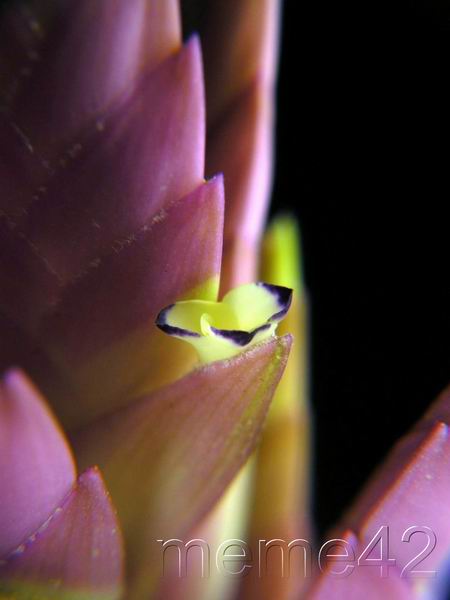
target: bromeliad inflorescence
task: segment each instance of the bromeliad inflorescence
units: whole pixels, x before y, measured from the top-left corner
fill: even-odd
[[[217,581],[205,590],[203,582],[161,578],[161,545],[155,540],[192,537],[208,518],[212,537],[236,538],[236,522],[257,551],[260,540],[294,540],[311,532],[309,504],[309,414],[307,398],[307,297],[300,283],[297,231],[290,219],[273,224],[261,246],[270,189],[273,114],[280,0],[183,0],[183,17],[201,31],[183,44],[180,0],[10,0],[0,19],[0,600],[160,600],[255,600],[395,598],[441,598],[435,588],[420,589],[391,569],[388,579],[377,577],[373,569],[356,569],[352,577],[335,579],[331,570],[315,574],[313,583],[295,577],[261,578],[256,568],[235,587]],[[366,545],[378,527],[390,524],[398,564],[412,559],[399,533],[418,522],[436,531],[439,543],[426,564],[441,574],[449,563],[450,529],[444,507],[450,505],[450,394],[446,394],[397,449],[392,460],[341,525],[345,538]],[[240,496],[230,496],[230,485],[246,464],[253,468]],[[214,363],[195,369],[193,348],[162,334],[158,328],[195,346],[202,363]],[[277,284],[255,283],[238,286],[259,277]],[[263,433],[257,457],[247,463]],[[296,340],[282,381],[291,345],[291,332]]]

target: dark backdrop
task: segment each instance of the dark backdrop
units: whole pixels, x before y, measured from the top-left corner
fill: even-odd
[[[273,210],[288,208],[296,213],[301,224],[306,281],[310,294],[312,321],[312,399],[315,416],[315,513],[322,531],[334,522],[394,442],[420,415],[448,381],[449,235],[448,210],[450,186],[448,113],[450,109],[448,86],[450,66],[450,5],[426,0],[382,8],[378,3],[305,2],[286,0],[279,89],[278,152]]]

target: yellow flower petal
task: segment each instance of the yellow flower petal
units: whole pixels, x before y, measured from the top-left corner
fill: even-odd
[[[196,349],[201,362],[206,363],[235,356],[243,350],[274,335],[278,324],[287,313],[292,299],[292,289],[259,282],[244,285],[234,289],[227,293],[221,302],[194,300],[182,301],[164,308],[159,314],[156,321],[157,326],[166,333],[189,343]]]

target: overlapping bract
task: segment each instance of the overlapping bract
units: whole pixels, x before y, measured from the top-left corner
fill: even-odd
[[[65,441],[63,433],[59,429],[53,417],[28,381],[17,371],[10,371],[4,376],[0,389],[0,479],[1,499],[0,524],[0,557],[9,554],[25,539],[33,534],[47,519],[61,499],[70,492],[76,478],[74,461]],[[29,502],[32,489],[32,503]]]
[[[133,1],[129,3],[117,2],[112,7],[100,1],[72,3],[56,17],[56,24],[39,44],[40,60],[5,108],[2,122],[8,136],[0,150],[3,193],[0,279],[3,291],[1,309],[6,321],[12,321],[25,339],[18,357],[47,395],[67,426],[88,419],[99,389],[91,389],[93,379],[118,380],[117,373],[134,351],[140,364],[132,367],[132,374],[119,393],[133,394],[132,382],[142,387],[166,369],[147,356],[151,371],[144,375],[140,330],[144,327],[155,336],[154,318],[162,303],[180,299],[187,293],[214,299],[221,262],[223,197],[220,182],[204,185],[204,97],[199,40],[193,39],[184,49],[180,47],[178,16],[175,3]],[[89,308],[95,310],[95,296],[99,313],[115,327],[103,327],[103,335],[84,325],[81,313],[74,322],[70,304],[82,303],[89,286],[101,288],[109,301],[121,285],[122,316],[92,288]],[[125,262],[138,264],[146,259],[153,269],[143,281],[130,278],[125,285],[112,272],[121,270]],[[66,97],[67,88],[61,82],[63,64],[71,70],[71,80],[78,81],[77,93]],[[60,122],[53,112],[42,116],[40,106],[64,105],[65,115]],[[122,71],[109,58],[120,41]],[[77,61],[76,46],[92,51],[96,59],[89,62],[83,52]],[[94,350],[102,371],[93,376],[90,366]],[[173,243],[171,248],[152,242],[158,233]],[[203,238],[206,244],[187,245],[187,239]],[[9,325],[4,328],[3,338],[15,336]],[[142,305],[144,292],[154,307]],[[185,254],[184,271],[180,267],[179,254]],[[136,40],[136,26],[142,29],[139,44]],[[154,29],[162,39],[155,43]],[[42,357],[39,363],[34,358],[38,352]],[[186,221],[180,233],[179,226],[182,219]]]
[[[290,342],[288,337],[268,341],[228,361],[219,361],[198,369],[184,378],[81,430],[75,437],[75,447],[82,465],[89,465],[95,459],[101,468],[116,504],[128,541],[128,560],[133,598],[141,599],[147,590],[154,588],[161,574],[160,547],[156,541],[186,536],[212,506],[248,457],[255,444],[255,435],[260,431],[269,403],[286,361]]]
[[[389,554],[397,563],[389,569],[388,577],[382,578],[378,567],[356,567],[355,572],[346,579],[337,579],[331,574],[324,573],[317,580],[309,596],[313,600],[344,597],[356,600],[369,588],[373,598],[422,598],[445,599],[448,582],[448,563],[450,555],[450,529],[445,509],[450,500],[450,444],[448,432],[450,421],[450,390],[446,389],[412,430],[399,441],[352,508],[348,512],[335,532],[337,538],[345,530],[345,537],[351,541],[357,558],[382,526],[389,528]],[[432,530],[438,541],[436,547],[430,546],[430,552],[426,552],[428,540],[426,527]],[[412,535],[409,540],[403,541],[404,533],[413,526],[425,532]],[[410,563],[417,556],[417,561]]]
[[[48,599],[52,598],[80,600],[96,595],[107,600],[115,600],[121,596],[123,583],[123,551],[120,529],[115,513],[99,472],[95,469],[88,470],[77,479],[71,452],[48,407],[24,375],[18,370],[8,372],[2,382],[0,390],[0,487],[2,491],[0,518],[1,543],[0,548],[0,597]]]

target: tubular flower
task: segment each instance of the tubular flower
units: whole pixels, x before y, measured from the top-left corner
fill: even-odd
[[[274,336],[278,324],[286,315],[291,304],[292,289],[260,282],[255,284],[246,284],[230,291],[218,302],[198,300],[182,301],[163,309],[157,317],[156,324],[161,330],[173,336],[188,342],[196,348],[200,359],[204,363],[234,356],[245,348]]]
[[[259,260],[270,187],[273,104],[280,8],[278,0],[183,1],[185,20],[201,18],[200,33],[182,43],[178,0],[31,0],[6,3],[0,18],[0,379],[0,598],[23,600],[160,600],[306,599],[362,598],[441,598],[442,579],[407,580],[399,568],[407,563],[404,544],[394,546],[398,562],[388,578],[378,578],[370,568],[336,582],[332,566],[301,581],[271,578],[188,580],[171,571],[160,577],[166,542],[211,535],[214,542],[248,533],[252,546],[258,539],[301,538],[312,533],[309,511],[309,409],[307,399],[307,302],[299,270],[297,229],[290,219],[280,219],[268,231]],[[428,569],[443,570],[450,552],[450,527],[438,508],[450,501],[448,426],[450,414],[448,393],[441,397],[420,425],[402,441],[337,529],[343,541],[362,553],[375,530],[388,521],[399,541],[406,526],[423,521],[426,502],[435,510],[427,522],[440,540]],[[291,331],[297,341],[283,376],[291,346]]]

